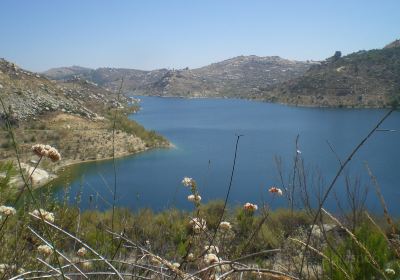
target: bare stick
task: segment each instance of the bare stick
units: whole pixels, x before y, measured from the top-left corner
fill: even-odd
[[[67,257],[58,250],[59,249],[53,248],[53,247],[50,243],[43,238],[35,231],[29,226],[28,225],[28,229],[43,242],[51,248],[62,257],[69,263],[83,276],[87,279],[89,279],[88,278],[83,271],[82,271]]]
[[[114,231],[114,227],[115,207],[117,195],[117,176],[116,169],[115,148],[115,133],[116,127],[117,109],[119,108],[115,108],[115,109],[112,132],[112,156],[113,162],[114,182],[113,200],[112,209],[112,218],[111,225],[112,231]],[[118,106],[119,102],[120,93],[121,93],[124,80],[123,77],[121,81],[120,87],[117,94],[117,102],[116,106]]]
[[[37,260],[57,273],[57,276],[61,275],[61,274],[60,270],[55,268],[43,260],[39,258],[36,258]],[[71,278],[70,278],[64,274],[64,276],[66,279],[70,279],[71,280]]]
[[[221,223],[223,219],[229,196],[232,185],[233,178],[235,169],[236,161],[237,157],[238,145],[240,138],[244,135],[237,135],[236,143],[235,148],[234,158],[233,163],[230,180],[224,203],[224,205],[220,216],[219,221],[216,228],[212,239],[209,244],[209,246],[211,246],[216,236]],[[202,254],[203,255],[205,252]]]
[[[125,280],[124,279],[117,269],[106,259],[98,253],[88,245],[76,237],[64,230],[54,224],[49,222],[46,220],[44,220],[45,223],[52,227],[68,236],[76,241],[81,244],[88,249],[95,255],[99,258],[103,260],[117,275],[121,280]],[[37,219],[41,219],[40,218],[30,213],[31,216]]]

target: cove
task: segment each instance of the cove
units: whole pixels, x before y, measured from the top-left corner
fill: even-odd
[[[241,135],[229,203],[235,205],[250,202],[258,204],[266,203],[272,208],[287,207],[287,200],[283,198],[272,199],[267,191],[270,186],[281,186],[280,175],[275,161],[275,157],[281,157],[285,182],[292,171],[293,160],[296,154],[295,139],[299,134],[299,149],[310,178],[308,182],[311,200],[315,200],[319,186],[326,186],[333,178],[339,167],[338,156],[342,161],[387,111],[383,109],[353,109],[309,108],[234,99],[193,99],[146,97],[139,97],[141,101],[141,111],[129,116],[150,130],[155,130],[174,144],[175,148],[153,150],[116,160],[117,180],[117,205],[135,210],[146,207],[158,211],[168,208],[192,209],[192,205],[186,199],[190,192],[180,183],[184,176],[192,177],[197,181],[203,202],[224,198],[229,182],[235,149],[236,135]],[[391,213],[399,215],[400,149],[400,112],[395,112],[381,125],[382,129],[393,129],[397,132],[380,131],[375,133],[354,157],[346,171],[352,181],[359,181],[361,190],[370,189],[365,203],[370,210],[379,214],[382,210],[365,168],[366,161],[379,182]],[[110,209],[113,198],[114,177],[112,160],[96,162],[90,162],[69,167],[51,186],[56,196],[62,198],[67,188],[71,203],[79,196],[81,209]],[[337,183],[326,205],[330,209],[337,210],[337,200],[343,208],[348,208],[348,201],[345,191],[345,182],[342,177]],[[331,151],[328,142],[334,147],[336,155]]]

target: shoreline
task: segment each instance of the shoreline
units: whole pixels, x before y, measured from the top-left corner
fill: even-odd
[[[73,160],[63,165],[58,167],[55,171],[57,172],[61,169],[67,167],[80,164],[94,162],[98,162],[110,160],[115,159],[119,159],[130,156],[142,153],[150,150],[159,149],[166,149],[175,148],[175,145],[171,143],[170,142],[168,146],[152,147],[130,153],[124,153],[113,157],[109,157],[98,159],[92,159],[81,161],[73,161]]]
[[[63,175],[61,174],[67,170],[65,169],[72,167],[76,165],[88,163],[107,161],[115,159],[121,159],[127,157],[132,156],[152,150],[159,149],[166,149],[177,148],[173,143],[168,142],[168,144],[164,146],[153,147],[149,147],[138,151],[124,153],[111,157],[97,159],[83,160],[73,160],[67,159],[65,163],[61,164],[51,171],[37,167],[35,171],[32,176],[31,180],[33,181],[32,186],[32,190],[37,190],[53,182],[57,179]],[[24,186],[22,178],[21,179],[19,174],[11,179],[12,184],[15,184],[18,189]],[[26,163],[22,163],[24,169],[30,173],[34,169],[31,169],[35,166]]]
[[[259,102],[263,103],[276,104],[285,106],[305,108],[334,109],[390,109],[392,108],[389,106],[366,106],[348,105],[340,104],[332,106],[327,105],[315,104],[305,104],[307,103],[301,104],[291,103],[279,102],[275,102],[264,99],[257,98],[241,97],[214,96],[191,96],[169,95],[150,95],[142,94],[140,95],[133,95],[136,96],[152,97],[165,98],[172,98],[189,99],[187,100],[194,99],[216,99],[216,100],[220,99],[243,100]]]

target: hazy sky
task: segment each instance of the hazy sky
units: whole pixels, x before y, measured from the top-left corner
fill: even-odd
[[[345,54],[362,49],[380,48],[400,36],[400,0],[360,0],[356,1],[346,0],[278,0],[272,1],[196,0],[139,0],[0,0],[0,56],[17,63],[24,68],[35,71],[42,71],[52,67],[78,65],[96,68],[105,66],[143,69],[197,67],[239,55],[256,55],[263,56],[278,55],[285,58],[301,60],[313,59],[318,60],[331,56],[336,50],[340,50]]]

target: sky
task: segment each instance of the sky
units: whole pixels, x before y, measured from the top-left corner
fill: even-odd
[[[103,67],[121,67],[148,70],[162,68],[195,68],[240,55],[277,56],[290,59],[301,60],[322,60],[332,55],[337,49],[346,54],[360,50],[379,48],[400,37],[400,0],[394,0],[241,0],[141,0],[0,0],[0,56],[32,71],[43,71],[55,67],[78,65],[92,68]]]

